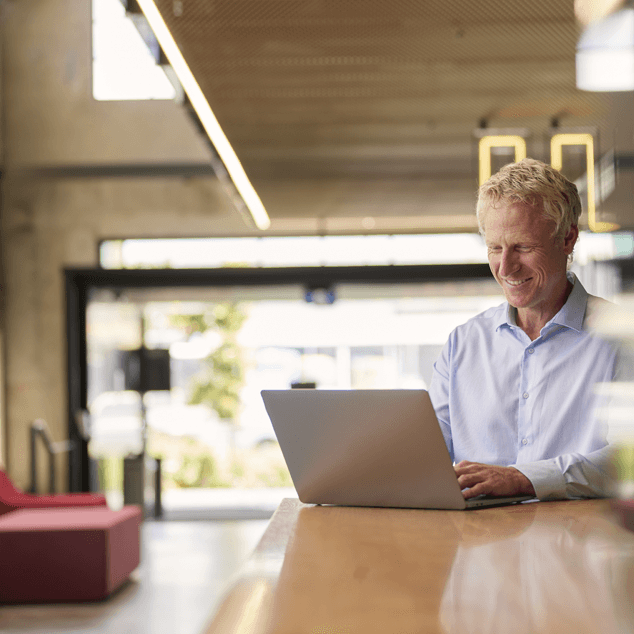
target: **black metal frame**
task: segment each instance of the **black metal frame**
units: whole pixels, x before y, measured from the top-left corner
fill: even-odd
[[[373,284],[400,284],[467,281],[478,279],[490,279],[490,270],[488,264],[456,264],[452,265],[400,265],[378,266],[258,268],[186,269],[124,269],[120,270],[73,268],[65,270],[67,354],[68,424],[68,437],[80,450],[72,453],[70,457],[68,486],[70,491],[90,491],[89,461],[87,443],[75,421],[76,411],[87,409],[87,362],[86,311],[90,289],[108,289],[119,291],[142,288],[246,286],[301,285],[307,289],[332,288],[342,283]]]
[[[127,269],[117,270],[77,268],[65,270],[66,306],[68,410],[69,438],[81,451],[71,451],[69,469],[69,491],[90,491],[89,462],[86,439],[75,422],[75,412],[87,409],[87,365],[86,308],[90,289],[110,288],[116,291],[143,288],[294,285],[299,284],[308,289],[333,288],[342,283],[383,284],[435,283],[492,279],[488,264],[455,264],[451,265],[399,265],[377,266],[260,268],[187,269]],[[619,269],[623,280],[634,280],[634,259],[612,260]]]

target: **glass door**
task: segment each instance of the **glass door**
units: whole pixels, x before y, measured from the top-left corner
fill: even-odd
[[[121,460],[146,448],[149,456],[162,459],[163,498],[167,516],[213,515],[209,509],[224,509],[224,518],[246,512],[270,514],[282,498],[296,495],[260,395],[260,390],[308,386],[319,388],[427,388],[434,363],[451,329],[471,316],[502,301],[497,285],[483,281],[459,285],[447,283],[420,285],[340,285],[327,296],[309,294],[299,285],[268,287],[130,289],[118,294],[103,290],[93,293],[87,310],[88,404],[95,425],[89,452],[99,460],[101,482],[114,498],[121,489]],[[134,353],[141,348],[168,356],[169,384],[140,392],[134,382]]]

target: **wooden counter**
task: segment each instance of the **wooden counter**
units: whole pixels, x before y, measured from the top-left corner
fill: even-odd
[[[568,501],[530,503],[516,506],[466,511],[445,511],[307,506],[294,499],[283,500],[255,552],[234,582],[205,632],[209,634],[338,634],[405,633],[620,634],[634,632],[634,534],[617,525],[607,501]]]

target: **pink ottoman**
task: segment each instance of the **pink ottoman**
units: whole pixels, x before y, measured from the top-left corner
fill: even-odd
[[[42,495],[25,493],[17,487],[13,483],[4,471],[0,470],[0,515],[15,510],[26,508],[39,508],[87,506],[106,506],[106,499],[103,494],[91,493],[78,493]]]
[[[141,509],[136,506],[127,506],[117,512],[103,507],[16,510],[0,516],[0,603],[84,602],[103,599],[122,584],[139,564]]]

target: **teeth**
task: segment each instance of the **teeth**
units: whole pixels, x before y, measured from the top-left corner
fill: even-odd
[[[511,281],[513,280],[506,280],[506,283],[512,286],[518,286],[521,284],[522,284],[528,280]]]

